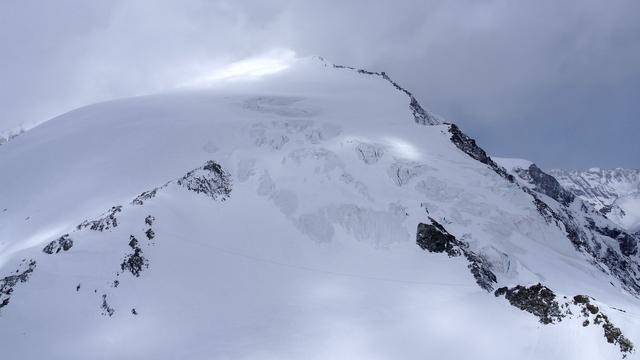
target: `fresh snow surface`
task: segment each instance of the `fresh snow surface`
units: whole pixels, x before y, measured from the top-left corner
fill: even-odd
[[[563,359],[621,359],[620,349],[604,340],[601,327],[583,327],[579,318],[548,325],[478,287],[463,258],[429,253],[416,246],[416,226],[432,217],[492,263],[500,286],[529,285],[541,282],[561,295],[589,294],[631,341],[640,343],[640,310],[639,301],[573,247],[562,230],[545,222],[527,193],[458,149],[449,139],[448,125],[423,126],[415,123],[407,96],[380,77],[334,68],[314,59],[301,59],[284,71],[262,78],[90,105],[49,120],[0,147],[0,279],[24,268],[23,258],[38,263],[27,282],[16,284],[8,305],[0,309],[0,353],[3,359]],[[175,181],[211,159],[231,174],[232,189],[226,201],[189,191]],[[84,221],[95,219],[119,204],[117,226],[101,231],[75,228]],[[120,266],[132,254],[131,235],[147,261],[137,277]],[[74,243],[70,250],[46,255],[41,249],[67,233]],[[155,196],[138,205],[131,203],[140,193],[158,188]]]

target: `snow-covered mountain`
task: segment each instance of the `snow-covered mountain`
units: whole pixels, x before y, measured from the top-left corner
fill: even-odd
[[[638,357],[633,344],[640,340],[640,262],[637,239],[532,164],[509,160],[495,161],[455,125],[447,123],[424,108],[414,96],[386,74],[333,65],[319,59],[299,59],[285,70],[257,79],[241,79],[214,86],[96,104],[67,113],[31,129],[0,148],[0,342],[4,359],[425,359],[569,359]]]
[[[640,169],[624,169],[620,168],[609,169],[592,168],[586,171],[551,170],[550,172],[560,183],[564,187],[582,199],[594,206],[614,222],[633,232],[640,231]]]

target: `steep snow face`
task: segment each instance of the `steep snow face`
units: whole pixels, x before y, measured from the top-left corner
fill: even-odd
[[[581,249],[570,237],[569,229],[553,217],[582,211],[574,200],[565,205],[551,197],[555,186],[530,188],[494,161],[454,125],[442,123],[385,74],[338,67],[305,58],[284,71],[256,80],[97,104],[70,112],[36,127],[0,148],[0,236],[0,336],[3,356],[14,358],[89,359],[98,354],[107,359],[219,358],[284,359],[366,358],[370,359],[477,358],[619,359],[623,353],[634,357],[626,342],[640,340],[640,315],[633,273],[626,278],[598,255],[626,262],[628,271],[637,269],[637,255],[613,238],[597,238]],[[611,230],[615,226],[594,211],[579,226]],[[577,294],[587,294],[598,311],[581,313],[585,303],[570,301]],[[551,307],[554,315],[537,318]]]
[[[628,229],[633,232],[640,231],[640,170],[628,169],[605,169],[593,168],[585,171],[550,170],[550,173],[567,189],[582,199],[594,206],[614,222]]]

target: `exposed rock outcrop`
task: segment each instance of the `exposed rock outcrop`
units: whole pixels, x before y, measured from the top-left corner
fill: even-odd
[[[634,346],[632,342],[622,334],[622,331],[617,327],[612,324],[607,315],[602,312],[599,307],[591,303],[591,298],[585,295],[577,295],[573,297],[573,304],[577,305],[582,308],[581,315],[589,319],[584,320],[583,326],[588,326],[591,322],[595,325],[601,325],[607,342],[618,345],[622,353],[626,354],[631,352],[634,350]],[[590,323],[589,318],[593,318]]]
[[[453,235],[449,234],[441,224],[429,217],[431,224],[418,223],[416,243],[423,249],[432,252],[439,253],[446,252],[451,257],[462,255],[461,249],[460,251],[461,243]]]
[[[23,259],[20,265],[23,270],[17,269],[15,274],[0,278],[0,309],[8,305],[12,294],[16,285],[27,282],[36,267],[36,260],[31,260],[27,261]]]
[[[108,304],[107,299],[107,295],[103,293],[102,298],[102,302],[100,307],[102,311],[101,315],[111,317],[115,313],[115,309]]]
[[[548,324],[561,321],[566,315],[562,313],[559,303],[556,300],[556,296],[552,290],[538,283],[529,287],[525,287],[520,285],[512,288],[502,287],[498,289],[494,293],[496,297],[503,296],[508,300],[511,305],[520,309],[528,312],[538,317],[540,322],[544,324]]]
[[[68,251],[73,245],[73,241],[70,237],[69,234],[65,234],[58,239],[51,242],[43,248],[43,252],[49,254],[59,253],[61,250]]]
[[[495,274],[491,270],[491,264],[483,257],[470,250],[467,244],[459,240],[454,236],[447,232],[443,226],[433,219],[429,217],[431,224],[419,223],[417,228],[416,243],[424,250],[435,253],[445,253],[450,257],[454,257],[462,255],[469,261],[468,267],[475,279],[477,284],[483,289],[489,292],[493,291],[493,288],[497,281]]]
[[[167,183],[161,187],[155,188],[153,189],[142,193],[132,200],[131,204],[136,205],[143,205],[146,201],[151,199],[155,197],[160,189],[166,187]]]
[[[148,260],[143,256],[143,252],[139,245],[138,240],[132,235],[130,235],[130,239],[129,246],[134,252],[126,256],[121,263],[120,267],[122,271],[127,271],[136,277],[139,277],[141,272],[149,266]]]
[[[113,206],[107,213],[100,217],[94,220],[86,220],[77,226],[77,229],[80,230],[87,228],[94,231],[101,231],[109,230],[118,226],[118,221],[116,215],[122,211],[122,205]]]
[[[227,199],[231,191],[231,175],[227,172],[223,170],[221,166],[213,161],[209,161],[202,167],[188,172],[185,176],[177,180],[177,184],[193,192],[205,194],[215,200],[219,199],[223,201]]]
[[[594,264],[603,272],[613,275],[625,289],[636,296],[640,296],[640,265],[637,258],[637,239],[621,230],[613,231],[598,226],[594,218],[573,212],[568,207],[559,207],[553,208],[543,201],[531,190],[523,188],[532,195],[538,210],[548,223],[556,225],[562,230],[566,232],[567,239],[573,244],[575,248],[593,259]],[[607,239],[611,239],[618,244],[618,249],[613,248]],[[592,217],[597,213],[593,212]]]
[[[441,124],[441,120],[435,115],[422,107],[412,93],[406,89],[402,87],[388,76],[385,72],[375,72],[362,69],[358,69],[354,67],[341,65],[331,64],[334,68],[341,69],[347,69],[355,71],[361,74],[377,76],[382,78],[387,81],[398,90],[409,96],[409,108],[413,116],[416,123],[424,125],[436,125]],[[319,57],[320,61],[326,62],[323,58]]]
[[[590,297],[585,295],[575,295],[571,300],[560,300],[552,290],[539,283],[528,287],[520,285],[511,288],[502,287],[493,292],[496,297],[504,296],[512,306],[530,313],[539,318],[540,323],[549,324],[560,322],[567,318],[579,316],[583,318],[582,326],[586,327],[590,325],[603,327],[604,337],[608,343],[617,344],[624,358],[635,349],[633,343],[623,335],[621,330],[612,324],[607,315],[605,315],[597,305],[593,304]]]
[[[469,156],[482,163],[487,165],[499,175],[510,182],[515,182],[513,175],[509,174],[505,169],[497,164],[482,148],[478,146],[475,140],[462,132],[456,124],[449,124],[449,132],[451,135],[450,139],[454,145]]]
[[[535,191],[547,195],[567,207],[576,197],[570,192],[562,187],[558,181],[552,176],[544,172],[534,164],[531,164],[528,169],[517,169],[516,172],[520,178],[528,182],[533,186]]]
[[[567,191],[551,176],[543,172],[534,163],[524,168],[517,168],[512,169],[519,181],[518,185],[523,191],[531,196],[538,211],[548,224],[552,224],[566,233],[566,237],[576,249],[592,259],[592,263],[602,271],[615,277],[623,288],[636,296],[640,296],[640,258],[638,258],[638,238],[612,223],[603,216],[591,206]]]
[[[589,225],[589,228],[604,236],[614,239],[618,242],[621,251],[624,255],[629,256],[634,255],[638,253],[638,236],[630,234],[621,229],[617,228],[613,228],[606,226],[601,227],[597,225],[593,219],[587,217],[586,219]]]

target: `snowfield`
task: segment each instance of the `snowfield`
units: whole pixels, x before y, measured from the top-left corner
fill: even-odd
[[[625,342],[640,343],[640,280],[637,240],[577,198],[564,205],[534,173],[520,174],[514,168],[529,168],[530,162],[513,160],[483,161],[468,141],[461,145],[453,142],[451,126],[415,104],[412,96],[384,75],[336,67],[319,59],[297,59],[288,69],[263,77],[97,104],[81,108],[43,123],[0,147],[0,289],[0,321],[0,354],[7,359],[508,359],[639,359],[636,349],[625,348]],[[531,286],[540,283],[553,292],[563,316],[546,325],[536,308],[548,314],[549,301],[532,298],[520,307],[507,301],[509,294],[493,295],[501,287]],[[429,230],[427,249],[417,245],[419,223]],[[570,237],[572,224],[579,226],[578,239]],[[589,295],[588,307],[573,296]]]

